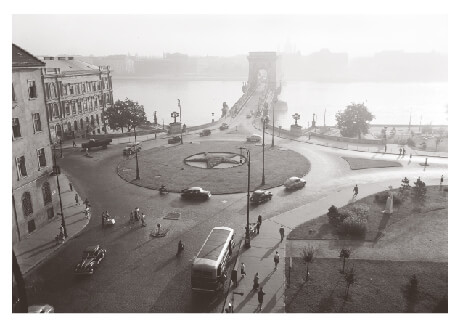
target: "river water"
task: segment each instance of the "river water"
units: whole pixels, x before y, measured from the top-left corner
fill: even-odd
[[[335,125],[335,112],[343,109],[352,102],[359,103],[363,102],[376,117],[371,124],[408,124],[411,116],[412,124],[419,125],[420,121],[424,124],[443,125],[448,124],[447,106],[448,100],[448,83],[321,83],[302,81],[289,81],[283,86],[279,99],[287,103],[286,108],[276,112],[276,126],[289,127],[294,121],[291,116],[296,112],[302,117],[297,123],[306,127],[311,120],[314,112],[317,116],[317,125],[323,125],[325,112],[325,125]],[[167,124],[173,121],[170,115],[174,111],[179,111],[177,104],[177,99],[181,99],[182,113],[182,122],[189,126],[197,125],[209,122],[214,118],[218,119],[221,114],[222,103],[226,101],[230,108],[242,94],[241,87],[243,82],[235,81],[163,81],[144,79],[121,79],[113,78],[113,90],[114,100],[128,98],[137,101],[144,106],[148,120],[153,121],[153,112],[157,111],[158,122]]]

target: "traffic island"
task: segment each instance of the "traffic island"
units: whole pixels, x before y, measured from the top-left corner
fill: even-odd
[[[232,142],[204,141],[204,142],[163,147],[139,152],[138,157],[140,180],[135,180],[136,163],[134,158],[124,160],[118,165],[117,172],[120,177],[133,184],[151,189],[157,190],[163,184],[171,192],[179,192],[183,189],[194,186],[199,186],[213,194],[225,194],[247,192],[248,168],[245,155],[246,151],[239,149],[244,147],[250,150],[251,155],[250,190],[259,189],[269,189],[283,184],[286,179],[292,176],[302,177],[310,171],[310,162],[303,156],[293,151],[278,147],[265,146],[264,161],[265,184],[261,186],[263,167],[263,149],[261,144],[252,144],[244,142]]]

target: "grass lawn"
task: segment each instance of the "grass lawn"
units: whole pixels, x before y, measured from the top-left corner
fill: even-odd
[[[433,312],[436,306],[442,304],[444,296],[448,294],[448,263],[401,261],[348,260],[345,267],[354,267],[356,282],[350,287],[348,300],[344,299],[346,284],[343,276],[340,272],[342,265],[341,259],[315,259],[309,266],[310,277],[306,284],[304,280],[306,272],[306,267],[301,258],[293,258],[293,268],[291,272],[291,285],[285,292],[286,311],[294,313],[317,312],[391,313],[412,312]],[[418,280],[418,295],[415,302],[408,300],[404,291],[409,279],[415,273]],[[287,279],[289,266],[287,261],[286,266],[286,273]]]
[[[376,203],[373,195],[361,199],[342,208],[352,207],[354,204],[361,203],[369,206],[369,214],[367,226],[367,233],[365,237],[365,241],[375,241],[384,234],[389,237],[391,232],[400,235],[404,231],[415,232],[416,229],[419,234],[426,234],[430,239],[435,240],[440,238],[439,234],[447,231],[448,203],[448,198],[445,192],[441,192],[438,186],[427,186],[426,204],[421,208],[421,212],[416,212],[410,198],[399,206],[394,205],[394,213],[391,215],[386,215],[381,212],[384,210],[385,204]],[[302,224],[297,227],[288,235],[288,239],[297,240],[314,240],[323,239],[327,240],[336,239],[348,239],[345,236],[341,237],[337,235],[334,227],[328,223],[328,218],[326,212],[325,214]]]
[[[382,168],[395,167],[399,167],[403,166],[398,162],[385,160],[378,160],[366,159],[350,157],[342,157],[343,159],[347,161],[349,165],[352,170],[366,169],[373,168]]]
[[[176,192],[192,186],[200,186],[214,194],[221,194],[241,192],[246,192],[247,188],[248,168],[246,164],[232,168],[222,169],[208,169],[192,167],[184,163],[184,159],[192,155],[203,152],[229,152],[240,154],[239,146],[249,148],[251,155],[250,190],[262,188],[266,189],[281,185],[288,178],[292,176],[302,177],[310,171],[310,162],[303,156],[293,151],[267,145],[265,149],[265,185],[261,188],[262,171],[262,146],[240,142],[225,142],[203,141],[203,142],[159,148],[140,152],[138,156],[140,180],[135,180],[135,159],[121,161],[117,170],[119,175],[124,179],[134,184],[148,188],[158,189],[162,183],[170,190]]]

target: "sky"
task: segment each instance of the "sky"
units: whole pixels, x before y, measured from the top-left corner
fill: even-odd
[[[60,14],[48,15],[21,15],[12,15],[12,41],[35,55],[94,55],[127,54],[145,56],[160,56],[165,52],[178,52],[192,55],[229,56],[246,54],[251,51],[299,51],[304,55],[324,48],[334,52],[347,52],[351,57],[368,56],[383,50],[402,50],[408,52],[428,52],[432,51],[448,53],[448,20],[446,15],[272,15],[224,15],[220,14],[194,15],[67,15]]]

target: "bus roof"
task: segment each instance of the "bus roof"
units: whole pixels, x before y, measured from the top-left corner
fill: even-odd
[[[227,247],[228,239],[233,230],[229,228],[225,227],[215,227],[211,232],[208,237],[204,244],[200,250],[197,256],[198,259],[206,259],[214,261],[217,261],[223,250],[226,245]]]

